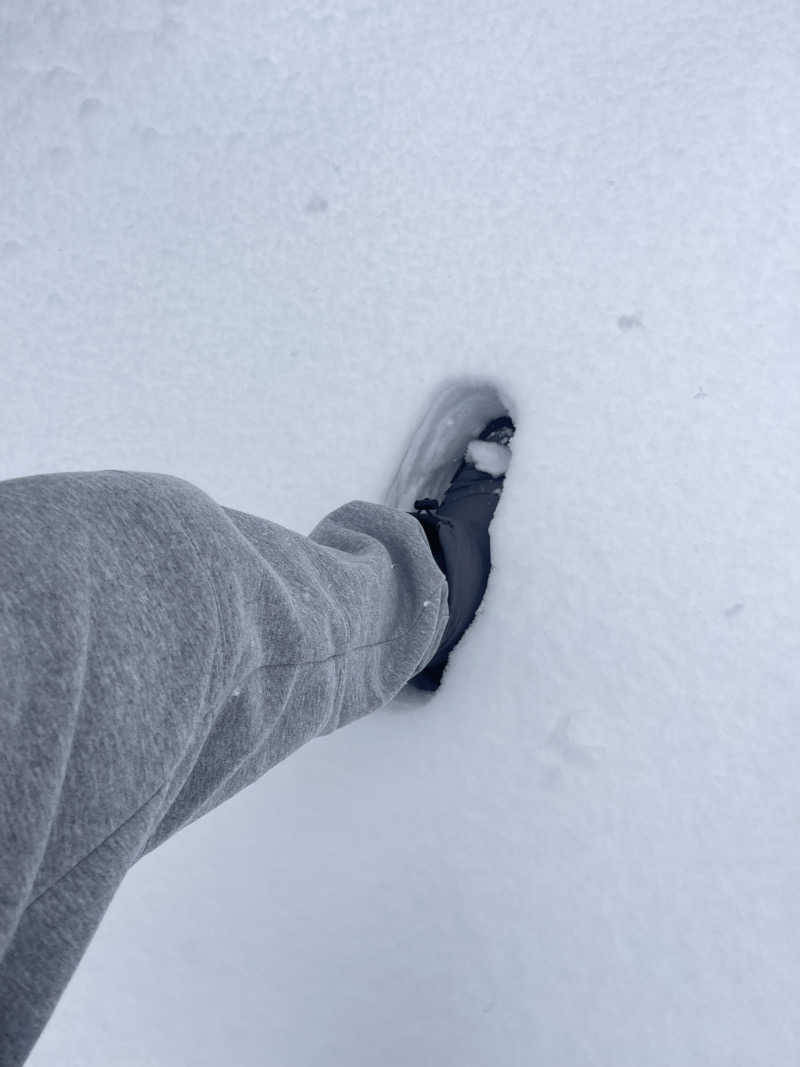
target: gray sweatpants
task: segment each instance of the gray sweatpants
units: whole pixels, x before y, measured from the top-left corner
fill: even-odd
[[[14,1067],[27,1059],[129,867],[167,838],[239,791],[307,742],[384,706],[434,656],[448,620],[447,585],[416,519],[402,510],[355,500],[328,514],[307,538],[269,521],[221,506],[189,482],[169,475],[123,471],[90,471],[39,475],[0,482],[0,1065]]]

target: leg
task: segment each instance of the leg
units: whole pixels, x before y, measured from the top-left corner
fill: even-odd
[[[0,482],[0,1062],[9,1067],[23,1063],[47,1021],[127,870],[142,855],[261,776],[301,746],[387,704],[436,651],[448,620],[447,585],[416,519],[400,510],[362,501],[349,502],[322,519],[308,538],[260,518],[220,506],[191,483],[168,475],[117,471],[95,471],[32,476]]]

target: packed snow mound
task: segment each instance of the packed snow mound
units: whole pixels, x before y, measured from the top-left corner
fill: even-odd
[[[469,443],[466,450],[465,459],[474,465],[476,469],[489,474],[493,477],[498,477],[506,473],[511,457],[511,453],[508,447],[492,442],[475,439]]]

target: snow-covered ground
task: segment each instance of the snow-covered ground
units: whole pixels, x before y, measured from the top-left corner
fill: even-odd
[[[427,702],[407,698],[307,747],[140,862],[129,874],[32,1057],[31,1067],[532,1067],[774,1067],[800,1061],[800,492],[800,60],[800,12],[791,0],[448,1],[288,0],[2,0],[0,17],[0,476],[104,468],[161,471],[191,480],[220,502],[305,532],[347,499],[381,500],[409,437],[442,379],[485,375],[513,400],[517,429],[508,479],[492,527],[495,568],[479,617],[452,657],[442,688]]]

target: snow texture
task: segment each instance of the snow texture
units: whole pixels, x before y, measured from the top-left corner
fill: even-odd
[[[511,458],[511,449],[496,443],[477,440],[473,440],[467,447],[465,458],[470,463],[478,470],[489,474],[493,477],[498,477],[506,474]]]
[[[462,1067],[769,1067],[800,1062],[800,842],[800,582],[798,464],[800,452],[800,127],[797,5],[786,0],[407,2],[248,0],[4,0],[0,27],[0,477],[101,468],[167,472],[193,481],[224,505],[263,515],[303,533],[347,499],[380,500],[440,380],[472,374],[490,377],[514,404],[513,460],[492,526],[493,569],[484,603],[432,699],[399,698],[388,708],[309,745],[131,870],[30,1061],[32,1067],[451,1065]]]

